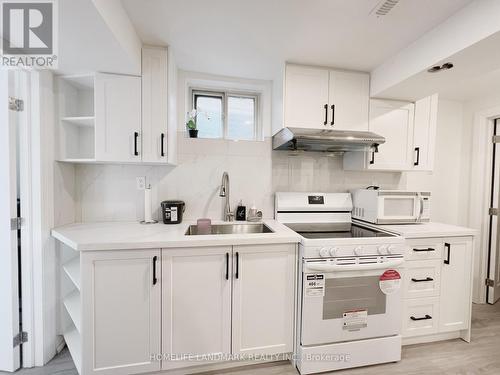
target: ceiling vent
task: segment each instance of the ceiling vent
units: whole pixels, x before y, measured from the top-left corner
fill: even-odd
[[[378,17],[382,16],[386,16],[399,2],[401,0],[382,0],[374,7],[370,13],[370,14],[374,14]]]

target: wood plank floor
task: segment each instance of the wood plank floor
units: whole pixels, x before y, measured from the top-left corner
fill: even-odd
[[[403,358],[401,362],[333,372],[330,374],[341,375],[408,375],[461,374],[465,375],[500,374],[500,302],[495,305],[473,305],[472,342],[468,344],[458,339],[434,343],[405,346],[403,350]],[[64,375],[75,375],[77,374],[67,348],[44,367],[18,370],[15,375],[47,375],[51,374]],[[247,375],[295,375],[299,373],[287,362],[278,362],[280,363],[257,365],[222,371],[206,373],[204,374]],[[10,373],[0,372],[2,375]]]

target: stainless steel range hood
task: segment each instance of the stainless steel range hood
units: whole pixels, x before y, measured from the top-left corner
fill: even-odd
[[[385,143],[385,138],[372,132],[358,131],[348,131],[324,129],[296,128],[288,127],[282,129],[273,136],[273,150],[304,151],[337,152],[356,151],[362,151],[366,152],[374,150],[381,144]]]

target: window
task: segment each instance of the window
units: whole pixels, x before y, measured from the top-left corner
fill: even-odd
[[[193,106],[197,111],[197,121],[198,137],[203,138],[222,138],[234,140],[256,140],[260,138],[257,116],[258,101],[259,95],[255,94],[199,90],[192,89],[192,102]]]

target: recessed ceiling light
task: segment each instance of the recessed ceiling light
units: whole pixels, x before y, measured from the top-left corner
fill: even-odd
[[[444,70],[448,70],[452,68],[453,68],[454,65],[452,63],[448,62],[440,66],[438,65],[432,67],[427,70],[430,73],[434,73],[439,72]]]

